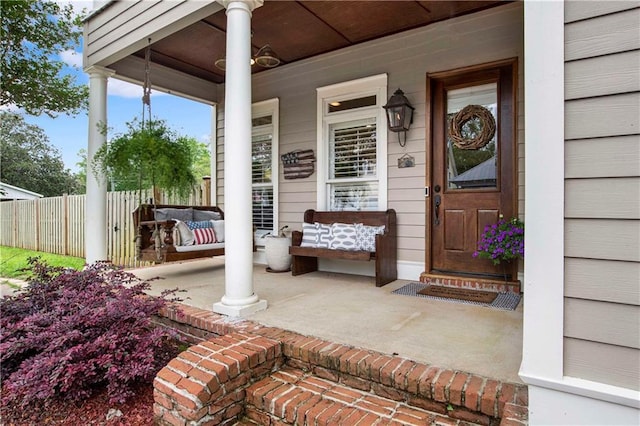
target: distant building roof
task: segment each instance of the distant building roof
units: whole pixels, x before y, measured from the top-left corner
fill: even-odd
[[[24,199],[27,200],[31,199],[42,198],[43,195],[28,190],[4,183],[0,182],[0,200],[20,200]]]
[[[459,188],[466,188],[471,187],[484,186],[488,183],[496,181],[496,157],[494,156],[459,175],[449,179],[449,182],[456,184]]]

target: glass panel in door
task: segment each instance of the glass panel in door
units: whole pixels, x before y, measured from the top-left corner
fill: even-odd
[[[494,136],[486,141],[482,141],[482,133],[489,134],[490,125],[487,121],[493,119],[493,130],[499,127],[497,112],[497,83],[491,83],[447,91],[447,151],[446,155],[447,169],[447,190],[482,189],[498,189],[498,183],[499,152],[497,131]],[[464,109],[463,116],[471,117],[467,119],[458,118],[454,124],[456,128],[456,136],[465,140],[460,142],[451,137],[452,123],[458,113]],[[468,143],[477,140],[476,144]]]

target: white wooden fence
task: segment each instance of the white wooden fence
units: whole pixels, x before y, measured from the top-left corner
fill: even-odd
[[[7,201],[0,203],[0,245],[85,258],[85,238],[91,238],[85,235],[85,216],[92,214],[91,206],[86,207],[86,195],[63,195],[63,196],[29,200]],[[138,194],[133,191],[107,193],[107,255],[109,260],[115,264],[125,267],[137,267],[143,264],[135,259],[135,247],[133,242],[135,235],[132,212],[138,205]],[[160,194],[159,203],[168,204],[205,205],[209,203],[209,186],[206,180],[186,201]],[[142,195],[143,202],[152,198],[151,191],[145,191]]]

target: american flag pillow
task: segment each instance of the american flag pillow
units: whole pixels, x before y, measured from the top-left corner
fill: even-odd
[[[216,242],[216,236],[213,228],[196,228],[192,230],[195,238],[195,244],[208,244]]]

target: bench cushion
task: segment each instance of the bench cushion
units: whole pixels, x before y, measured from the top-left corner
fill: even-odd
[[[195,209],[193,209],[193,220],[195,221],[199,221],[220,220],[221,218],[221,214],[217,212],[205,210]]]
[[[225,247],[225,243],[214,243],[210,244],[193,245],[187,246],[175,246],[176,251],[181,253],[186,252],[191,252],[205,250],[216,249]]]
[[[191,221],[193,220],[193,208],[158,208],[155,212],[155,220],[162,221],[166,220],[170,220]]]

